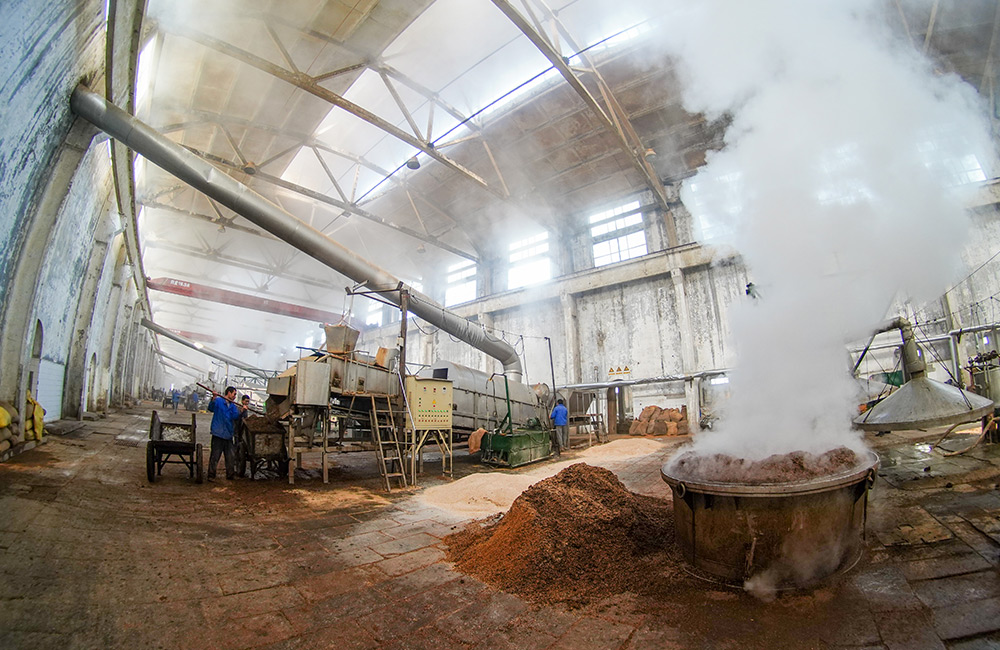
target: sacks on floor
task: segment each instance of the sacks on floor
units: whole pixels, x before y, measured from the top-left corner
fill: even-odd
[[[30,392],[28,392],[26,399],[27,404],[25,418],[24,438],[27,440],[41,440],[44,433],[44,417],[45,411],[39,403],[35,401]]]
[[[11,420],[10,424],[15,424],[15,425],[20,423],[20,415],[17,409],[12,405],[4,401],[0,401],[0,408],[7,412]]]

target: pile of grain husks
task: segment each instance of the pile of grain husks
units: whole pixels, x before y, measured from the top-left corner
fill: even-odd
[[[723,454],[702,454],[692,451],[684,452],[668,463],[668,471],[677,478],[693,481],[758,484],[802,482],[825,476],[843,473],[859,466],[861,460],[854,451],[845,447],[839,447],[818,455],[802,451],[770,456],[762,460],[752,461]]]
[[[449,557],[460,570],[498,588],[538,602],[583,605],[594,600],[620,593],[652,593],[662,589],[664,584],[679,575],[681,559],[675,549],[672,511],[668,501],[629,492],[611,471],[579,463],[535,484],[522,493],[501,518],[471,524],[466,529],[447,538]]]

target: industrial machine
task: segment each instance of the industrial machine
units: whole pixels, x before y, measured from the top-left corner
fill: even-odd
[[[551,456],[549,434],[538,424],[544,420],[544,408],[536,391],[520,382],[509,382],[504,374],[492,376],[445,360],[401,381],[394,350],[381,349],[373,356],[354,349],[359,332],[344,325],[326,327],[326,347],[298,360],[295,365],[268,381],[266,408],[269,420],[284,422],[289,430],[287,449],[290,482],[302,453],[321,453],[326,476],[328,454],[357,450],[374,450],[388,490],[392,479],[401,486],[413,481],[422,465],[422,454],[427,444],[432,443],[441,451],[443,472],[451,473],[454,440],[481,428],[499,434],[489,445],[498,449],[495,456],[484,451],[483,461],[513,466]]]
[[[523,427],[515,427],[512,416],[513,410],[510,395],[510,385],[506,375],[498,375],[503,378],[506,407],[506,416],[495,429],[489,431],[483,436],[481,458],[483,463],[509,467],[515,467],[547,458],[552,455],[552,445],[551,432],[542,428],[540,419],[536,417],[529,418]],[[491,380],[499,376],[494,374]]]

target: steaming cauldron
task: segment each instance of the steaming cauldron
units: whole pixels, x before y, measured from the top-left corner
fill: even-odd
[[[879,457],[868,451],[853,468],[838,473],[801,482],[752,484],[709,482],[673,475],[663,466],[660,476],[671,486],[677,539],[686,558],[694,567],[726,582],[737,583],[758,580],[773,588],[805,587],[853,566],[862,555],[868,491],[874,481]]]

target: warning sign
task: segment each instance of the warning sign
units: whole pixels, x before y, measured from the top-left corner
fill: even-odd
[[[631,372],[630,367],[627,365],[622,366],[611,366],[608,371],[608,376],[618,378],[631,377]]]

